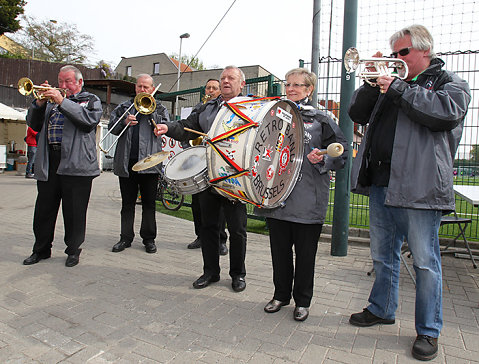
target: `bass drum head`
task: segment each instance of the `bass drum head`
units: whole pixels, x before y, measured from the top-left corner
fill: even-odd
[[[265,112],[255,137],[251,151],[251,162],[250,172],[252,193],[264,208],[274,208],[280,206],[288,197],[295,185],[301,169],[304,151],[304,125],[298,109],[295,103],[288,100],[279,100]]]
[[[300,114],[295,103],[287,100],[278,100],[246,98],[235,98],[229,103],[240,102],[236,106],[253,121],[258,123],[258,127],[251,127],[239,134],[215,143],[216,147],[224,154],[229,156],[235,164],[241,168],[250,171],[245,175],[226,179],[218,183],[210,182],[215,186],[219,187],[218,192],[224,196],[229,198],[252,202],[264,208],[274,208],[279,206],[290,194],[297,180],[301,167],[304,148],[304,125]],[[217,115],[208,135],[213,138],[247,123],[224,105]],[[210,180],[234,174],[236,170],[208,145],[207,149],[208,173]]]
[[[196,146],[184,150],[175,155],[167,164],[165,168],[165,177],[170,180],[174,181],[187,179],[201,174],[207,167],[206,158],[206,148],[203,146]]]

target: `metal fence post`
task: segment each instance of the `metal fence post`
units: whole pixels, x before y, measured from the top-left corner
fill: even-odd
[[[319,67],[320,47],[319,36],[320,38],[320,23],[321,1],[319,0],[314,0],[313,7],[313,18],[312,49],[311,72],[318,76]],[[318,82],[316,82],[315,89],[312,96],[311,101],[313,107],[318,107],[318,91],[317,93]]]
[[[335,196],[334,201],[331,251],[331,255],[336,256],[347,256],[349,228],[349,211],[350,189],[350,175],[352,156],[353,124],[347,113],[348,106],[355,88],[355,81],[354,76],[347,74],[345,68],[341,66],[341,85],[340,104],[339,125],[345,136],[349,145],[349,153],[347,162],[344,168],[336,172]],[[344,11],[343,46],[343,56],[348,48],[356,44],[357,20],[357,0],[345,0]]]

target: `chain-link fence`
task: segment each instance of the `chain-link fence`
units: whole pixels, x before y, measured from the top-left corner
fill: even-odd
[[[479,75],[479,71],[476,66],[479,55],[479,51],[457,51],[453,52],[438,53],[438,57],[446,62],[445,68],[454,72],[469,82],[472,95],[472,99],[466,119],[462,139],[455,159],[455,184],[479,185],[479,156],[478,123],[478,104],[479,92],[476,80]],[[318,101],[323,105],[327,105],[328,109],[336,114],[339,114],[339,103],[334,100],[339,100],[341,75],[343,64],[341,59],[327,57],[320,59],[318,91]],[[350,226],[369,227],[368,204],[367,197],[351,193],[350,206]],[[457,196],[456,201],[456,209],[461,217],[469,217],[474,221],[468,228],[466,232],[469,238],[478,238],[478,216],[477,209]],[[364,132],[365,128],[359,125],[355,125],[355,140],[360,140]],[[450,226],[442,227],[442,234],[447,235],[457,235],[457,230]],[[332,189],[330,199],[330,206],[327,218],[327,223],[332,223],[332,203],[334,190]],[[358,143],[354,142],[352,147],[357,150]],[[362,83],[358,78],[357,87]]]

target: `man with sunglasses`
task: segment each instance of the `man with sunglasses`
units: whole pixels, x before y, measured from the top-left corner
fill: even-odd
[[[398,300],[401,245],[406,240],[414,258],[416,281],[415,325],[417,336],[412,348],[412,355],[418,360],[430,360],[436,357],[438,349],[437,342],[442,326],[442,274],[438,232],[443,212],[455,210],[453,183],[453,161],[462,133],[464,120],[471,97],[468,84],[453,73],[442,69],[445,63],[434,54],[432,37],[426,28],[420,25],[412,25],[393,34],[390,39],[393,57],[402,59],[408,66],[409,72],[405,80],[389,75],[377,77],[376,88],[365,82],[354,94],[349,109],[349,114],[354,122],[364,125],[369,124],[353,165],[351,186],[353,192],[369,195],[370,231],[371,254],[376,277],[369,298],[369,304],[362,312],[353,314],[349,320],[352,325],[364,327],[380,324],[394,324]]]

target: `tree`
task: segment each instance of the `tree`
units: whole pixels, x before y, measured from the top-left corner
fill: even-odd
[[[13,33],[21,28],[19,21],[16,19],[18,15],[23,14],[24,10],[23,8],[26,4],[26,0],[0,0],[0,36],[4,33]]]
[[[476,145],[472,145],[470,152],[469,151],[470,159],[469,160],[475,164],[479,164],[479,145],[475,144]]]
[[[26,25],[21,31],[16,41],[26,48],[32,49],[32,57],[39,60],[62,63],[84,64],[89,54],[93,53],[93,39],[90,35],[81,34],[78,30],[75,24],[61,23],[49,20],[38,21],[33,17],[24,17]]]
[[[100,60],[97,64],[95,68],[98,69],[100,69],[102,76],[107,79],[111,79],[114,75],[115,73],[110,64],[103,60]]]
[[[206,68],[203,63],[202,61],[195,57],[194,56],[182,55],[181,58],[181,63],[185,63],[183,64],[188,65],[191,67],[197,70],[205,70]],[[170,55],[168,56],[178,61],[178,54],[174,53]]]

